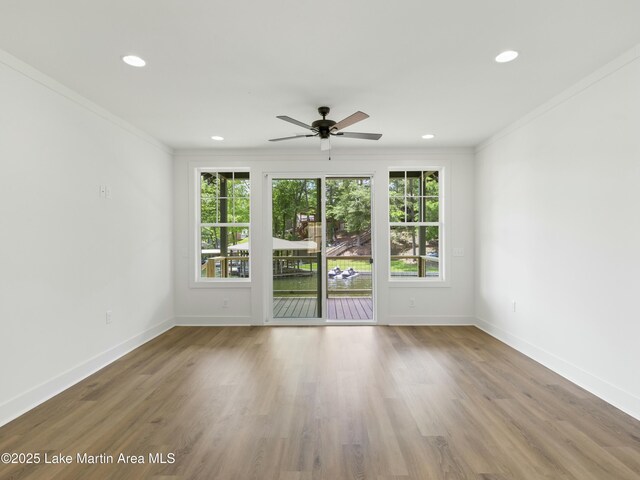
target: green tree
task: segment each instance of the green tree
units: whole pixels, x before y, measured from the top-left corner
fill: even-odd
[[[347,234],[358,235],[370,229],[371,225],[370,217],[371,203],[370,181],[367,179],[334,179],[327,181],[327,202],[326,206],[327,214],[327,222],[331,229],[330,234],[332,239],[335,240],[335,231],[338,225],[342,223]]]
[[[272,190],[272,221],[273,235],[280,238],[294,240],[298,240],[304,238],[295,230],[298,226],[298,219],[299,215],[311,216],[315,217],[318,211],[318,201],[317,197],[318,187],[316,180],[302,179],[278,179],[273,181]]]

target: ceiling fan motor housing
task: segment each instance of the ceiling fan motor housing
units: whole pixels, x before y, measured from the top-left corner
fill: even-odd
[[[320,138],[329,138],[330,134],[331,127],[333,127],[336,123],[335,121],[322,119],[324,120],[317,120],[312,123],[312,127],[318,130]]]
[[[312,123],[312,127],[318,130],[319,136],[321,138],[329,138],[331,129],[336,123],[335,121],[331,120],[327,120],[326,117],[330,112],[330,108],[325,106],[326,107],[319,107],[318,110],[319,114],[323,116],[322,120],[317,120]]]

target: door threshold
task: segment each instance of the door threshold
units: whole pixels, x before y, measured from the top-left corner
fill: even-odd
[[[311,321],[308,319],[271,319],[265,321],[263,325],[266,326],[371,326],[379,324],[374,320],[319,320]]]
[[[346,320],[332,319],[326,321],[326,325],[336,326],[347,326],[370,325],[377,325],[377,320],[356,320],[350,319]]]

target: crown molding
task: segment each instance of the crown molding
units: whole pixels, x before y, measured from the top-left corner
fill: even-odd
[[[474,147],[434,147],[432,148],[398,148],[368,149],[333,149],[327,152],[313,151],[306,149],[280,149],[276,150],[267,148],[241,149],[208,148],[202,149],[177,149],[173,150],[174,157],[204,157],[208,158],[217,157],[254,157],[258,158],[271,157],[278,157],[285,159],[293,157],[297,158],[301,157],[322,160],[330,157],[335,160],[346,158],[353,160],[361,159],[365,160],[377,157],[400,156],[443,155],[466,156],[474,154]]]
[[[100,106],[84,97],[45,74],[3,50],[0,50],[0,63],[73,102],[94,114],[166,153],[172,155],[174,150],[150,135],[134,126]]]
[[[519,130],[559,106],[567,102],[584,91],[601,81],[632,63],[636,61],[640,58],[640,43],[618,57],[543,104],[513,123],[490,137],[476,147],[475,152],[478,153],[489,146]]]

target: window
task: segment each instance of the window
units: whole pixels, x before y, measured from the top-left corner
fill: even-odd
[[[235,279],[249,279],[250,227],[250,176],[248,171],[217,171],[201,169],[198,171],[199,189],[199,199],[196,217],[196,240],[198,247],[196,281],[215,281]]]
[[[422,279],[443,280],[440,242],[442,237],[441,188],[441,171],[437,169],[415,170],[389,171],[389,214],[390,236],[390,275],[392,279]]]

